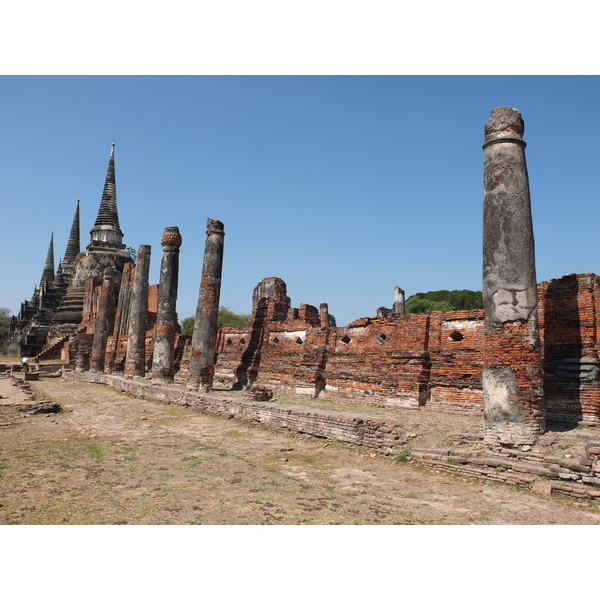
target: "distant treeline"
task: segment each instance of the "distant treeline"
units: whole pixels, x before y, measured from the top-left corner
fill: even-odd
[[[244,327],[248,326],[251,315],[234,313],[229,307],[220,306],[218,313],[218,327]],[[192,336],[194,327],[195,317],[189,317],[182,320],[182,334],[185,335]]]
[[[464,290],[440,290],[423,293],[418,293],[409,297],[405,303],[405,314],[419,314],[436,311],[466,310],[483,309],[483,300],[481,291]]]

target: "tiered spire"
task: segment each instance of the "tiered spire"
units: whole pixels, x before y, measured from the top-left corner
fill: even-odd
[[[52,233],[47,255],[40,283],[40,287],[43,286],[44,282],[52,283],[54,279],[54,254],[53,237],[53,233]]]
[[[117,206],[114,155],[114,149],[115,145],[113,141],[111,148],[109,163],[99,211],[94,227],[91,231],[91,246],[96,242],[109,243],[114,246],[116,244],[121,245],[123,234],[120,229]]]
[[[64,262],[70,265],[73,263],[76,257],[80,252],[80,209],[79,205],[80,201],[78,198],[77,202],[77,206],[74,217],[66,250],[64,257]]]

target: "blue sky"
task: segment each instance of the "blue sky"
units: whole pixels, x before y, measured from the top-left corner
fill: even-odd
[[[392,305],[394,286],[400,285],[408,294],[437,289],[481,289],[482,173],[483,129],[492,108],[504,105],[518,107],[524,118],[539,282],[574,272],[600,272],[596,225],[600,220],[600,150],[598,146],[600,77],[594,76],[5,76],[0,78],[1,161],[4,173],[0,199],[5,226],[0,241],[3,285],[0,292],[0,304],[16,312],[40,280],[51,232],[55,232],[55,264],[64,254],[77,199],[81,200],[82,250],[86,246],[99,206],[111,144],[115,140],[117,198],[124,243],[134,247],[152,245],[151,284],[159,283],[160,237],[165,226],[179,226],[182,236],[178,309],[180,319],[195,314],[207,218],[223,220],[226,234],[221,303],[237,312],[250,312],[252,288],[266,276],[285,279],[293,306],[326,302],[340,325],[376,312],[377,307]]]

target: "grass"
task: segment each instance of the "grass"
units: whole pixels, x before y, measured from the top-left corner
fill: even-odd
[[[358,522],[368,524],[464,522],[464,516],[437,514],[438,508],[421,508],[420,502],[399,506],[398,498],[429,499],[433,483],[446,495],[448,482],[425,477],[411,456],[411,448],[404,444],[395,458],[368,460],[364,448],[298,435],[275,433],[239,425],[232,436],[232,424],[215,419],[210,427],[196,429],[189,419],[190,409],[126,401],[115,404],[111,390],[102,399],[94,385],[93,400],[107,406],[105,414],[111,415],[109,434],[104,438],[101,426],[93,439],[69,429],[70,414],[55,429],[40,418],[32,418],[19,438],[17,429],[3,429],[0,455],[3,493],[0,524],[14,523],[31,524],[236,524],[325,524]],[[74,409],[75,416],[85,409],[87,384],[75,389],[67,382],[62,400]],[[161,424],[161,431],[138,429],[134,418],[141,408]],[[174,427],[163,430],[161,414],[167,407]],[[58,383],[40,383],[58,395]],[[443,431],[440,437],[450,439],[451,432]],[[121,428],[113,426],[123,415]],[[178,413],[183,429],[177,431]],[[405,431],[397,427],[396,436]],[[409,467],[397,464],[410,461]]]
[[[394,459],[396,462],[407,463],[411,454],[411,448],[407,447],[406,446]]]
[[[104,452],[100,444],[96,443],[91,443],[93,444],[85,444],[90,456],[93,458],[98,459],[102,458],[104,456]]]

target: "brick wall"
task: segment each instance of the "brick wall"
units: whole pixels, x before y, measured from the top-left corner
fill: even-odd
[[[220,329],[217,342],[216,382],[238,382],[239,386],[254,382],[267,385],[282,393],[349,400],[381,405],[422,406],[435,410],[482,411],[481,377],[484,339],[483,311],[455,311],[403,316],[395,315],[359,319],[346,327],[321,327],[318,308],[304,304],[292,309],[283,281],[269,277],[255,288],[253,299],[254,312],[250,327]],[[543,366],[543,389],[549,418],[556,420],[600,422],[600,395],[597,332],[600,320],[599,301],[600,287],[597,275],[587,274],[567,276],[539,284],[539,319]],[[125,265],[115,325],[107,344],[107,363],[117,370],[125,357],[127,337],[127,301],[133,279],[134,265]],[[80,331],[93,336],[100,281],[89,280],[86,284],[86,308]],[[506,328],[498,339],[498,357],[517,350],[513,337],[518,336],[519,352],[527,352],[527,333],[516,324]],[[153,351],[158,292],[157,285],[149,287],[146,358],[149,368]],[[179,378],[186,375],[190,340],[177,335],[175,355]]]
[[[430,371],[428,404],[431,408],[472,411],[477,412],[481,411],[483,402],[481,376],[484,339],[483,310],[474,311],[457,311],[442,313],[431,313],[430,318],[429,349],[431,366]]]
[[[598,377],[599,368],[597,331],[600,315],[597,309],[600,290],[598,277],[591,273],[577,275],[571,274],[539,285],[539,308],[540,336],[542,341],[544,378],[543,386],[549,415],[554,418],[575,421],[582,420],[599,422],[600,416],[600,389]]]

